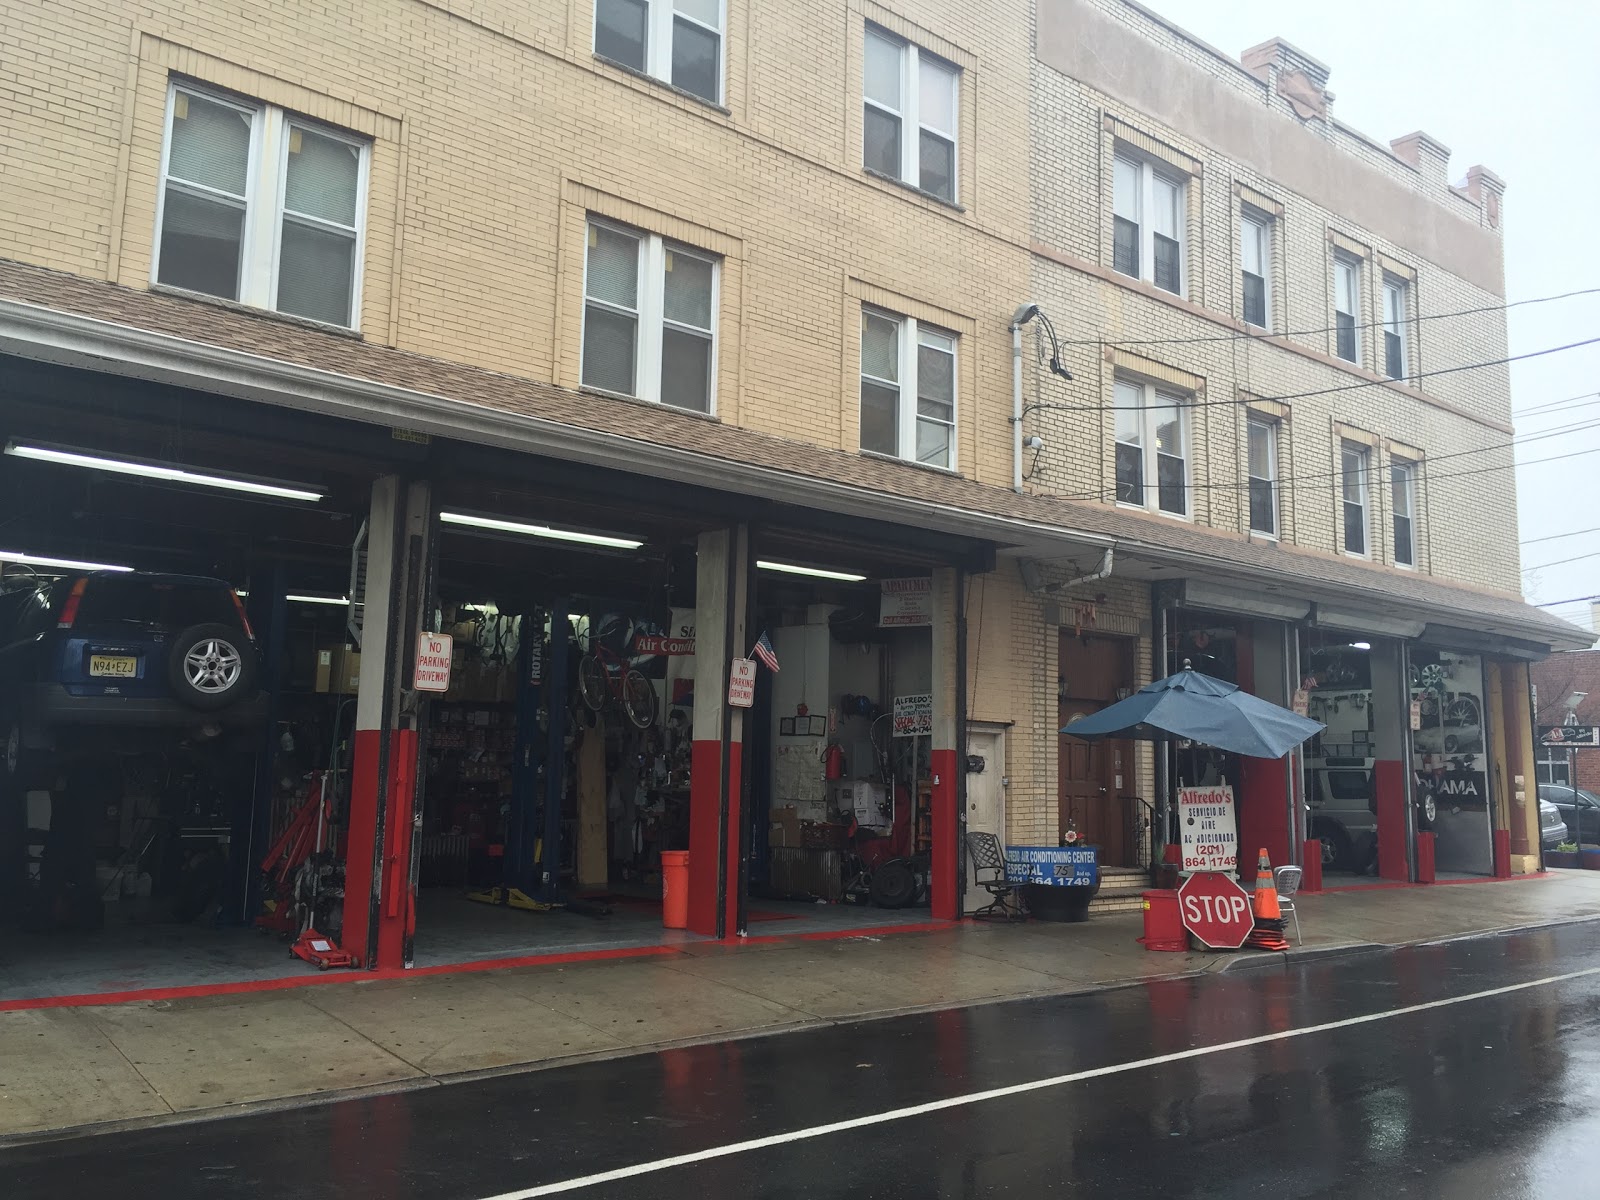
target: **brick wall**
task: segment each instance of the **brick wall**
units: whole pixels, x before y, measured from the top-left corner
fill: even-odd
[[[1587,696],[1575,710],[1578,725],[1600,725],[1600,649],[1559,653],[1529,668],[1537,699],[1534,721],[1535,727],[1562,725],[1567,715],[1566,698],[1575,691],[1587,692]],[[1600,793],[1600,748],[1574,748],[1572,755],[1576,786]]]

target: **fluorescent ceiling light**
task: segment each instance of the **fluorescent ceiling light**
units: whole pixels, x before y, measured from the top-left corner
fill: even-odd
[[[639,540],[555,529],[546,526],[459,513],[441,512],[440,519],[443,523],[575,543],[630,550],[638,549],[643,543]]]
[[[286,594],[285,601],[309,604],[348,606],[349,602],[348,597],[320,596],[301,594]]]
[[[111,458],[70,450],[14,443],[7,444],[5,453],[13,456],[169,482],[227,490],[293,500],[320,501],[325,495],[323,491],[246,478],[200,473],[181,468],[123,459]]]
[[[97,571],[130,572],[135,568],[126,565],[108,564],[33,555],[10,551],[0,550],[0,563],[14,563],[31,566],[56,568],[74,571]]]
[[[860,582],[866,579],[865,575],[770,561],[758,560],[757,565],[760,569],[777,572],[850,582]]]
[[[1350,647],[1359,651],[1371,651],[1371,645],[1369,642],[1361,641],[1349,643]]]
[[[487,615],[497,615],[499,610],[493,602],[486,602],[481,604],[460,604],[456,607],[461,611],[481,613]]]

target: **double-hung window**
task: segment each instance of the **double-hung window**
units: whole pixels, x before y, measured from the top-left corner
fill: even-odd
[[[1334,284],[1336,347],[1337,357],[1353,363],[1360,361],[1358,314],[1360,310],[1359,260],[1338,252],[1334,258]]]
[[[861,350],[861,448],[866,451],[912,460],[927,465],[949,469],[955,468],[956,365],[957,336],[919,321],[864,307],[862,315]]]
[[[1393,520],[1394,561],[1399,566],[1416,567],[1415,518],[1416,464],[1398,459],[1391,459],[1391,505]]]
[[[1119,379],[1114,384],[1116,481],[1116,502],[1178,516],[1188,516],[1188,415],[1185,397],[1145,383]]]
[[[714,104],[722,101],[724,0],[595,0],[594,54],[659,79]]]
[[[1241,241],[1242,303],[1243,320],[1248,324],[1263,329],[1270,328],[1270,294],[1269,281],[1271,265],[1271,224],[1269,219],[1247,209],[1242,213],[1240,227]]]
[[[1119,272],[1148,282],[1179,296],[1183,291],[1183,253],[1186,212],[1186,185],[1183,180],[1158,169],[1148,162],[1118,153],[1113,163],[1113,267]]]
[[[585,386],[702,413],[712,413],[714,405],[718,263],[715,258],[646,233],[593,220],[588,227],[581,379]]]
[[[1267,418],[1252,416],[1247,420],[1247,464],[1250,531],[1276,539],[1278,535],[1278,501],[1277,424]]]
[[[1406,335],[1408,287],[1405,282],[1386,275],[1383,282],[1383,320],[1385,363],[1385,374],[1392,379],[1404,379],[1407,374]]]
[[[863,136],[864,166],[870,171],[894,178],[950,203],[957,202],[958,113],[961,71],[957,66],[869,24],[866,31],[864,66],[864,115]]]
[[[153,278],[155,282],[350,328],[357,322],[369,145],[365,141],[292,116],[280,108],[236,100],[175,83],[169,93]]]
[[[1344,552],[1351,555],[1367,556],[1368,526],[1367,513],[1368,493],[1369,448],[1359,443],[1343,441],[1341,445],[1341,482]]]

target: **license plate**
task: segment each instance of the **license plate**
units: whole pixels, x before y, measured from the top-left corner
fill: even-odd
[[[90,655],[89,676],[96,677],[131,678],[137,674],[137,658],[132,656]]]

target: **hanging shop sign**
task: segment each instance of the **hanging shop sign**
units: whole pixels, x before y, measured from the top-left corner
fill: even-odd
[[[423,632],[418,635],[413,681],[413,688],[418,691],[438,693],[447,692],[450,683],[453,648],[453,638],[450,634]]]
[[[893,711],[893,737],[931,736],[933,720],[933,696],[929,693],[895,697]]]
[[[932,600],[931,577],[912,577],[881,580],[880,624],[881,628],[932,626]]]
[[[1539,727],[1540,745],[1563,747],[1600,747],[1600,726],[1584,725],[1564,725],[1551,727]]]
[[[752,707],[754,702],[756,671],[756,663],[754,659],[742,658],[731,659],[728,698],[729,706],[747,709]]]
[[[634,637],[633,654],[641,656],[649,655],[670,657],[693,656],[696,652],[696,640],[692,631],[686,636],[678,636],[655,634],[639,634]]]
[[[1182,869],[1186,871],[1229,872],[1237,870],[1238,844],[1235,798],[1229,785],[1179,788],[1178,802],[1182,857]]]
[[[1006,846],[1005,851],[1007,882],[1020,885],[1031,884],[1059,887],[1092,887],[1099,882],[1098,849],[1094,847],[1064,847]]]

